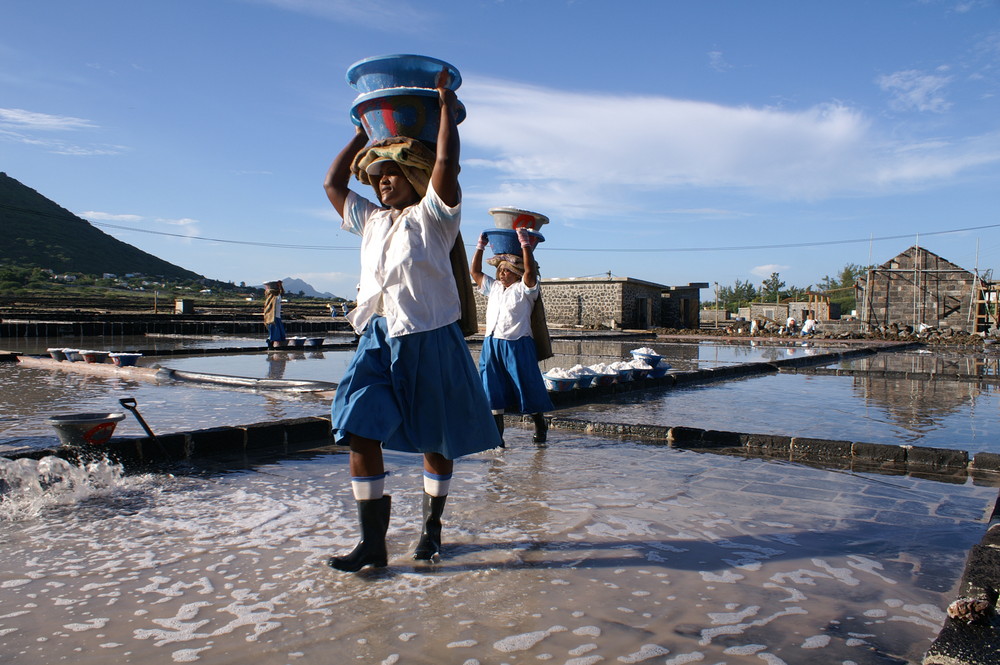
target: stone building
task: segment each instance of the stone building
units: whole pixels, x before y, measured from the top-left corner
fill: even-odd
[[[546,278],[541,281],[542,294],[548,323],[555,327],[613,328],[646,329],[657,327],[686,328],[697,328],[700,303],[700,289],[709,287],[707,283],[692,283],[686,286],[673,287],[626,277],[587,277],[583,278]],[[485,321],[485,299],[477,293],[476,298],[481,326]]]
[[[782,325],[792,315],[800,324],[810,312],[817,321],[825,321],[836,320],[840,318],[840,310],[839,305],[830,302],[828,297],[816,294],[807,300],[797,301],[783,301],[779,303],[751,303],[748,307],[740,308],[739,315],[749,320],[772,321]]]
[[[960,267],[924,248],[914,246],[883,264],[867,271],[865,277],[859,280],[860,294],[858,308],[860,320],[870,326],[890,325],[911,326],[917,330],[922,324],[938,328],[955,328],[972,331],[985,331],[994,323],[989,313],[989,304],[996,304],[994,286],[976,274]]]

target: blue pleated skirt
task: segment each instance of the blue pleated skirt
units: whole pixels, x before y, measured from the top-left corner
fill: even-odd
[[[276,318],[273,323],[267,325],[268,335],[267,342],[281,342],[286,341],[286,331],[282,318]]]
[[[534,341],[529,335],[516,340],[497,339],[488,335],[484,340],[479,365],[479,371],[491,410],[503,410],[510,413],[536,413],[550,411],[554,409],[539,368]]]
[[[420,453],[438,453],[449,459],[498,447],[501,441],[468,347],[457,322],[432,331],[388,337],[385,317],[373,317],[360,338],[357,351],[338,387],[332,405],[332,426],[336,440],[341,443],[348,433],[382,442],[384,449]]]

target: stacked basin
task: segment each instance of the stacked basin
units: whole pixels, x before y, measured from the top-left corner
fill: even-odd
[[[353,103],[350,115],[353,124],[363,126],[371,142],[399,136],[414,138],[430,144],[436,143],[440,117],[439,94],[436,89],[438,78],[442,71],[446,73],[444,87],[455,91],[461,84],[461,74],[451,65],[438,59],[420,55],[397,54],[371,57],[353,64],[347,71],[347,82],[360,93]],[[461,123],[466,117],[465,106],[458,102],[456,122]]]

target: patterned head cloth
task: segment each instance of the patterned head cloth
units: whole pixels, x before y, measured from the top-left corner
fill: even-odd
[[[404,175],[421,198],[425,195],[435,160],[435,153],[419,140],[406,137],[391,137],[373,143],[356,155],[352,164],[352,171],[361,183],[375,187],[372,178],[380,173],[381,167],[385,162],[394,162],[399,165]]]
[[[523,256],[514,254],[498,254],[486,260],[486,263],[498,269],[506,269],[516,274],[522,278],[525,272]],[[536,261],[535,266],[537,272],[538,265]]]

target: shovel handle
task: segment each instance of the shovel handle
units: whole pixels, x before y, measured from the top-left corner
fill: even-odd
[[[155,440],[156,436],[140,414],[137,409],[137,402],[135,398],[120,398],[119,401],[122,406],[132,412],[147,435],[151,438]]]

